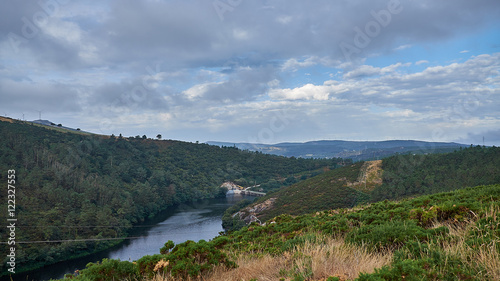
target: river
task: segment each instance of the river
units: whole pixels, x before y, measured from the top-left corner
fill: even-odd
[[[159,254],[159,250],[169,239],[177,244],[189,240],[198,241],[203,239],[208,241],[218,235],[219,232],[223,231],[221,218],[226,209],[237,202],[243,199],[252,199],[256,197],[238,195],[236,194],[222,198],[201,200],[196,202],[179,205],[166,210],[158,215],[154,218],[143,223],[136,225],[129,236],[138,238],[128,239],[116,246],[105,251],[82,258],[63,262],[48,266],[38,270],[14,276],[12,280],[40,280],[59,279],[63,278],[65,274],[74,272],[85,268],[88,263],[102,260],[104,258],[127,260],[131,261],[136,260],[145,255]]]

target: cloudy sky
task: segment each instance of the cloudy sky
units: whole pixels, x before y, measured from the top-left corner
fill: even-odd
[[[3,0],[0,12],[0,115],[26,120],[45,119],[71,127],[102,134],[144,135],[189,141],[217,141],[270,143],[327,139],[358,140],[412,139],[432,141],[453,141],[482,144],[483,136],[487,145],[500,145],[500,5],[499,1],[369,0],[316,0],[115,0],[93,1],[48,0],[32,1]]]

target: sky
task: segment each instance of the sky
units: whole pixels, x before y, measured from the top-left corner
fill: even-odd
[[[261,143],[298,142],[317,140],[343,140],[369,141],[393,139],[456,142],[470,144],[500,145],[500,4],[498,0],[415,1],[409,0],[315,0],[105,0],[101,1],[51,0],[30,1],[2,0],[0,12],[0,115],[27,120],[45,119],[65,126],[101,134],[131,136],[141,135],[194,142],[216,141]]]

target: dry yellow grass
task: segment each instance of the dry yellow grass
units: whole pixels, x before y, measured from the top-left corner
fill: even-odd
[[[10,123],[14,123],[14,120],[10,118],[5,117],[1,117],[0,115],[0,121],[8,122]]]
[[[392,258],[392,253],[388,252],[384,253],[372,253],[366,247],[362,247],[346,244],[342,238],[337,239],[330,237],[322,237],[321,242],[319,243],[306,242],[304,245],[297,247],[291,252],[286,252],[280,256],[276,257],[266,254],[259,257],[240,255],[236,261],[239,267],[228,271],[222,267],[218,267],[208,276],[204,280],[216,281],[243,280],[250,280],[254,278],[260,281],[285,279],[290,281],[293,274],[300,274],[303,276],[308,276],[308,280],[323,280],[331,276],[340,277],[341,280],[348,280],[356,278],[362,272],[372,273],[375,268],[379,268],[390,263]]]
[[[360,272],[364,272],[369,273],[373,272],[375,268],[379,268],[390,263],[392,259],[392,253],[389,252],[381,253],[370,252],[366,247],[361,247],[350,244],[346,244],[343,239],[339,239],[327,238],[325,245],[316,245],[308,243],[296,250],[304,253],[305,257],[302,263],[307,262],[307,257],[311,256],[312,278],[315,280],[332,276],[340,277],[341,280],[345,280],[357,278]]]
[[[347,182],[347,186],[351,187],[357,190],[364,192],[368,192],[372,191],[378,186],[382,184],[382,160],[374,160],[372,161],[367,161],[363,164],[361,168],[356,182]]]

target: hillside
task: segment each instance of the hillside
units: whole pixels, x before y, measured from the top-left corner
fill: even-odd
[[[363,162],[333,170],[281,189],[274,193],[270,193],[237,213],[226,214],[224,218],[224,226],[231,230],[233,225],[242,225],[236,221],[241,218],[247,222],[259,220],[263,222],[277,215],[284,214],[299,215],[327,209],[344,208],[352,207],[360,203],[381,201],[387,199],[398,199],[410,196],[449,191],[469,186],[500,183],[500,148],[494,147],[477,147],[462,148],[452,153],[441,154],[415,155],[410,154],[393,156],[382,160]]]
[[[377,188],[372,193],[372,201],[390,199],[394,199],[423,194],[428,194],[453,190],[457,188],[487,184],[493,184],[500,183],[500,147],[491,147],[471,146],[464,149],[460,149],[452,153],[442,154],[420,155],[397,155],[384,159],[382,164],[383,174],[383,184]]]
[[[218,187],[225,181],[232,181],[266,183],[267,181],[285,178],[298,173],[309,173],[327,166],[335,167],[341,159],[318,160],[306,159],[294,159],[251,152],[243,152],[235,148],[227,148],[169,140],[155,140],[132,137],[128,138],[85,134],[4,118],[0,122],[0,182],[7,182],[7,170],[15,170],[16,180],[16,202],[15,215],[18,220],[16,236],[17,244],[16,266],[24,270],[87,254],[107,248],[121,241],[106,239],[126,237],[133,224],[152,216],[172,205],[184,202],[224,195],[226,190]],[[7,240],[7,228],[1,228],[0,233],[3,241]],[[7,257],[4,256],[0,267],[5,274]],[[1,243],[0,251],[6,254],[8,245]],[[7,200],[2,200],[0,208],[7,210]],[[1,212],[0,219],[6,221],[7,212]],[[44,241],[67,241],[63,243],[48,243]]]
[[[236,147],[243,150],[256,151],[269,154],[291,157],[314,158],[327,158],[338,157],[351,159],[355,161],[379,159],[399,153],[400,154],[406,153],[421,154],[451,152],[461,147],[466,147],[466,145],[456,143],[436,142],[429,142],[409,140],[368,141],[352,141],[330,140],[323,140],[321,141],[314,141],[302,143],[257,144],[249,143],[207,142],[212,145]]]
[[[178,280],[386,280],[500,280],[500,184],[462,189],[404,200],[398,202],[386,201],[360,206],[354,209],[327,210],[299,216],[283,215],[276,217],[264,225],[253,224],[238,231],[217,237],[210,241],[188,242],[176,245],[169,240],[158,254],[144,257],[134,262],[111,260],[104,260],[100,263],[90,264],[76,276],[67,276],[74,280],[107,280],[118,279],[155,281]]]
[[[284,187],[276,192],[272,193],[234,215],[223,217],[223,224],[226,229],[230,229],[232,224],[237,224],[236,220],[241,219],[247,222],[254,221],[257,219],[263,222],[271,218],[284,213],[292,215],[298,215],[322,210],[353,207],[361,203],[368,202],[369,198],[367,191],[374,188],[374,185],[379,184],[380,175],[368,178],[366,188],[365,181],[362,171],[367,171],[370,162],[358,162],[358,163],[345,167],[329,171],[314,177],[299,182],[289,187]]]

